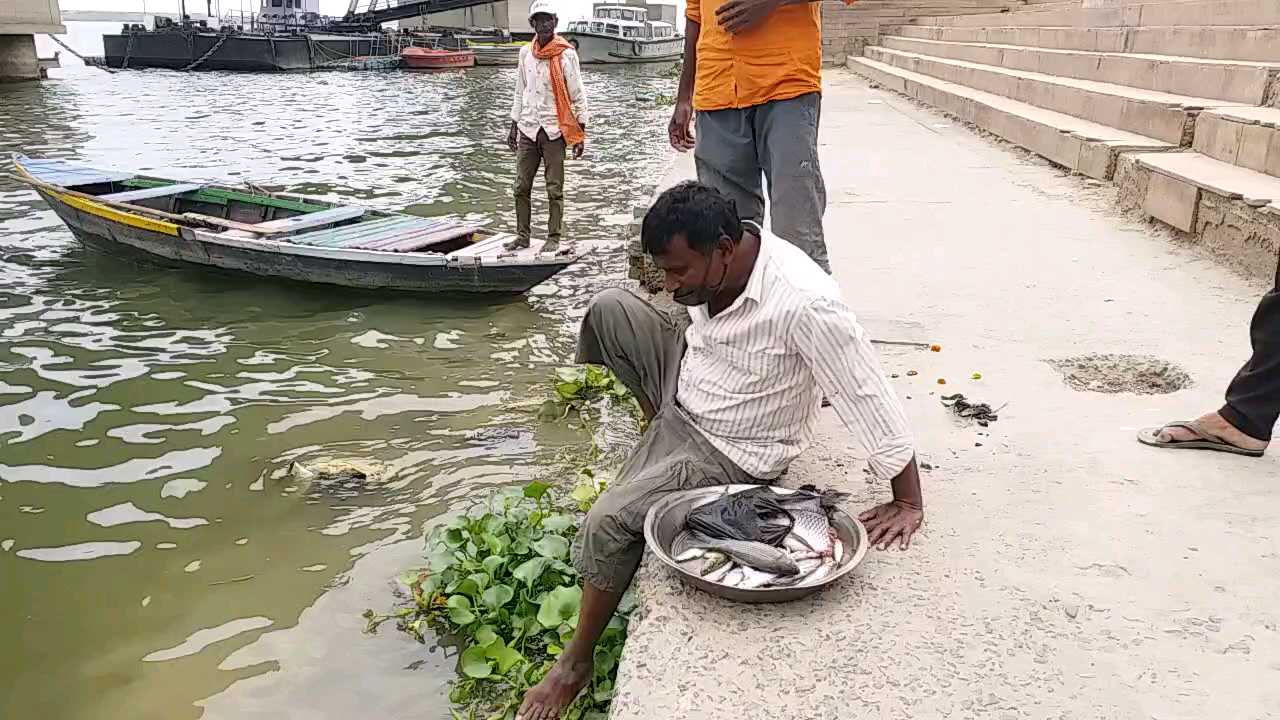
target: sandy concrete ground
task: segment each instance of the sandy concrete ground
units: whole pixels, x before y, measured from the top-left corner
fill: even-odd
[[[1264,459],[1144,448],[1133,440],[1138,428],[1216,408],[1227,380],[1248,355],[1247,322],[1263,289],[1113,209],[1111,188],[1072,177],[841,71],[827,71],[821,149],[831,204],[825,222],[834,267],[851,304],[874,337],[939,342],[944,351],[893,350],[882,355],[913,420],[924,472],[927,524],[910,551],[875,552],[847,581],[810,600],[779,606],[742,606],[692,591],[647,560],[637,585],[643,599],[621,669],[614,718],[771,720],[781,718],[1280,718],[1280,452]],[[1170,395],[1101,394],[1072,390],[1046,361],[1088,353],[1139,353],[1171,361],[1191,375],[1194,386]],[[789,484],[810,481],[850,490],[858,509],[887,498],[888,488],[867,478],[835,415],[826,417],[821,441],[789,474]],[[939,404],[939,394],[957,391],[1006,408],[987,430],[952,418]],[[692,174],[687,158],[676,173]]]

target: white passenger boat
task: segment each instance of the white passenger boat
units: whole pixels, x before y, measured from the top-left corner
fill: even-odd
[[[684,40],[672,23],[649,20],[647,8],[638,6],[597,5],[591,20],[570,21],[562,35],[577,49],[581,63],[593,64],[624,64],[680,61],[682,55]]]

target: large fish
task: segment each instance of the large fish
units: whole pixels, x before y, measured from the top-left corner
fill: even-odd
[[[831,555],[834,548],[830,524],[824,511],[820,510],[816,512],[805,510],[793,513],[794,521],[792,535],[811,551],[824,555]]]
[[[757,542],[711,538],[696,532],[689,532],[688,546],[721,552],[740,564],[748,566],[756,570],[778,575],[789,576],[797,574],[799,570],[795,560],[783,549]],[[678,543],[682,538],[677,538]]]

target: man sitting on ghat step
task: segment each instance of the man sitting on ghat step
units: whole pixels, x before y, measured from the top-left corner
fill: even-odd
[[[765,483],[775,480],[812,441],[820,413],[820,396],[824,391],[876,477],[890,482],[894,499],[861,513],[872,544],[884,549],[895,543],[905,550],[923,519],[923,504],[913,444],[902,408],[867,337],[844,302],[835,281],[797,247],[739,219],[733,203],[709,186],[688,182],[664,192],[642,220],[642,245],[665,274],[665,286],[688,311],[692,323],[682,335],[659,310],[620,288],[602,292],[591,301],[578,338],[577,362],[607,365],[635,395],[649,424],[634,452],[592,508],[573,543],[573,562],[585,580],[577,633],[544,680],[527,692],[517,717],[526,720],[555,719],[591,679],[594,646],[636,573],[644,547],[642,523],[649,508],[668,493],[730,483]]]

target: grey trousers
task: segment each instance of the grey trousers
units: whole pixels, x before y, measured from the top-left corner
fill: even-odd
[[[699,181],[715,188],[734,202],[740,217],[763,224],[765,209],[762,175],[767,182],[772,233],[797,245],[829,274],[830,268],[822,221],[826,206],[826,190],[819,163],[817,144],[821,97],[817,92],[786,100],[775,101],[747,108],[698,112],[696,119],[695,162]]]
[[[531,197],[532,187],[540,164],[545,166],[544,174],[549,206],[548,241],[559,241],[562,235],[564,174],[566,142],[563,136],[551,141],[545,130],[540,129],[535,141],[518,131],[517,152],[517,169],[514,187],[514,194],[517,213],[517,239],[527,244],[531,236]]]
[[[1254,314],[1250,330],[1253,352],[1251,357],[1239,371],[1227,389],[1226,402],[1219,412],[1225,420],[1245,434],[1262,441],[1270,441],[1280,412],[1280,266],[1278,266],[1274,288],[1263,297]]]
[[[643,523],[648,509],[666,494],[682,490],[731,483],[759,483],[710,444],[690,423],[674,402],[680,365],[685,349],[684,337],[661,313],[639,297],[620,289],[605,290],[592,299],[578,338],[577,362],[605,365],[638,397],[643,397],[657,411],[635,449],[614,480],[589,511],[572,545],[572,561],[585,580],[600,591],[621,592],[628,587],[643,555]]]

